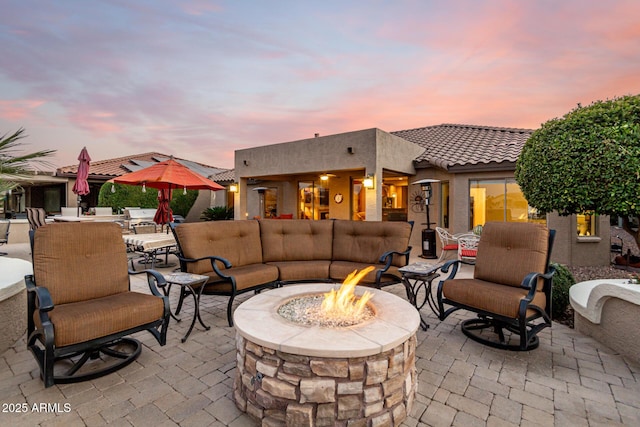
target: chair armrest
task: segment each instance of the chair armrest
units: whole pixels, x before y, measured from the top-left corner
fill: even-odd
[[[536,273],[529,273],[523,280],[521,284],[522,288],[530,290],[533,289],[537,289],[537,283],[536,283],[539,278],[543,278],[544,280],[548,280],[552,278],[555,273],[555,268],[551,266],[549,270],[546,274]]]
[[[385,271],[390,267],[393,259],[393,255],[406,256],[406,264],[408,264],[411,250],[411,245],[406,250],[402,252],[394,251],[388,251],[382,254],[379,259],[379,263],[385,263]]]
[[[232,263],[225,258],[218,256],[209,256],[193,259],[189,258],[185,258],[178,254],[175,254],[181,263],[189,263],[196,262],[204,260],[210,260],[212,266],[212,270],[219,276],[226,279],[230,279],[230,277],[224,274],[218,266],[216,262],[217,261],[221,262],[224,266],[225,269],[232,268]]]
[[[35,294],[35,296],[38,301],[38,310],[41,312],[47,312],[52,310],[54,306],[51,296],[47,288],[43,287],[39,287],[35,285],[34,277],[33,275],[25,276],[26,287],[28,292]]]
[[[167,285],[166,280],[162,274],[155,270],[147,269],[149,270],[135,271],[129,270],[129,275],[136,275],[146,273],[147,275],[147,280],[150,290],[153,295],[163,297],[163,295],[159,292],[158,287],[163,288]]]

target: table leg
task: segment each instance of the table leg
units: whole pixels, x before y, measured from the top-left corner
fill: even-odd
[[[172,284],[173,283],[168,283],[166,287],[164,288],[163,289],[163,293],[166,295],[164,296],[169,296]],[[175,314],[169,310],[170,312],[170,316],[178,322],[182,321],[180,320],[182,319],[178,317],[175,315],[179,312],[176,310],[176,314]],[[182,292],[182,288],[181,287],[180,292]]]
[[[209,326],[205,325],[201,318],[199,308],[199,302],[202,291],[204,284],[199,287],[197,294],[194,290],[191,285],[185,285],[189,290],[194,299],[194,305],[195,303],[194,311],[194,315],[189,329],[181,341],[184,343],[192,331],[194,326],[197,318],[200,323],[206,330],[210,330]]]
[[[427,323],[423,318],[420,310],[425,303],[425,300],[420,304],[418,303],[417,298],[418,293],[421,287],[425,287],[426,292],[430,291],[430,286],[427,286],[427,283],[431,283],[423,280],[415,279],[410,279],[406,277],[403,277],[402,281],[405,287],[405,288],[409,302],[416,308],[420,317],[420,325],[422,329],[426,331],[430,327]],[[410,280],[414,280],[413,285]],[[425,296],[426,301],[427,296]]]

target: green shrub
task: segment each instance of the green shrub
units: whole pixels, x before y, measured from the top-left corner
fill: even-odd
[[[158,208],[158,189],[148,188],[146,192],[142,192],[142,187],[129,185],[105,183],[100,190],[98,200],[98,205],[104,207],[109,206],[117,212],[122,212],[124,207]],[[183,194],[182,189],[177,189],[172,192],[172,199],[170,203],[171,208],[174,214],[186,217],[198,196],[198,190],[187,190],[187,195]],[[114,192],[111,191],[112,187],[116,188]]]
[[[234,219],[234,212],[233,207],[217,206],[215,207],[211,207],[202,212],[201,219],[204,219],[206,221],[231,220]]]
[[[552,302],[552,318],[561,318],[569,305],[569,288],[576,282],[571,272],[565,265],[554,263],[550,264],[556,269],[553,279]]]

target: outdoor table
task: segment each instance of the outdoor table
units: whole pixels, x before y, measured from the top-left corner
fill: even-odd
[[[420,324],[423,330],[427,330],[429,326],[420,313],[421,308],[427,303],[434,313],[439,317],[439,312],[437,302],[432,293],[432,281],[441,275],[437,271],[444,264],[431,264],[423,262],[415,262],[399,269],[409,302],[417,309],[420,315]],[[418,294],[422,291],[424,291],[424,298],[420,301]]]
[[[155,266],[156,255],[159,251],[164,250],[166,254],[165,263],[165,267],[171,267],[168,263],[168,251],[172,248],[176,247],[176,241],[172,233],[148,233],[146,234],[128,234],[122,236],[126,244],[132,247],[136,250],[144,252],[150,255],[152,260],[152,268],[156,267]]]
[[[200,297],[205,284],[208,279],[208,276],[194,274],[182,272],[175,272],[164,276],[167,282],[168,286],[164,288],[165,295],[168,296],[170,292],[172,283],[173,284],[179,285],[181,293],[180,298],[189,294],[193,296],[195,305],[193,318],[190,326],[187,332],[181,340],[184,343],[192,331],[195,324],[196,317],[205,330],[210,330],[210,327],[204,324],[200,316],[199,305]],[[178,322],[182,320],[176,316],[181,307],[180,303],[175,314],[171,312],[171,316]],[[197,285],[200,285],[196,291],[193,287]]]

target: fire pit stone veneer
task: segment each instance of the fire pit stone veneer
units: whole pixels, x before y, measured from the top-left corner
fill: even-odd
[[[400,425],[411,408],[417,387],[415,364],[416,334],[420,320],[416,309],[405,300],[382,290],[357,287],[356,295],[362,295],[365,289],[374,294],[370,303],[377,314],[374,318],[350,327],[334,328],[298,325],[284,319],[276,312],[280,306],[291,298],[328,292],[336,285],[324,284],[305,284],[288,286],[256,295],[239,306],[234,313],[237,353],[237,370],[234,387],[234,397],[237,407],[259,421],[262,426],[371,426]]]

